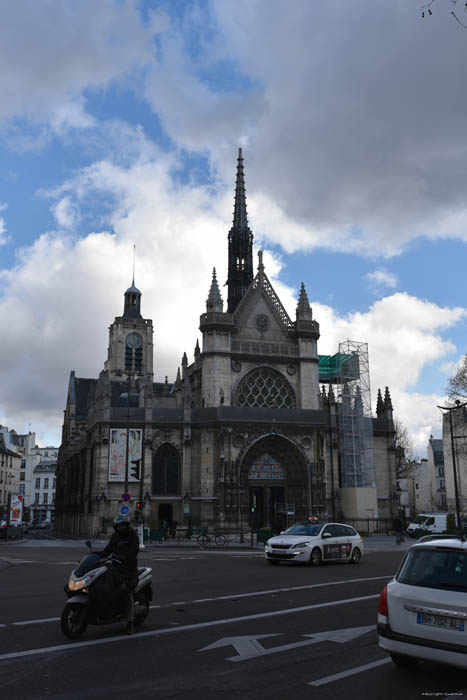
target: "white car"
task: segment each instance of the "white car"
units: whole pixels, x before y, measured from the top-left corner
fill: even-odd
[[[419,660],[428,660],[467,669],[467,543],[454,537],[450,539],[434,539],[415,544],[407,553],[394,579],[386,585],[380,596],[378,610],[378,624],[379,646],[389,653],[396,664],[407,667],[415,666]]]
[[[355,564],[359,563],[363,552],[363,542],[361,537],[355,529],[348,525],[337,523],[314,524],[307,522],[295,524],[277,536],[269,539],[265,546],[265,558],[272,565],[285,561],[293,561],[307,563],[317,567],[322,561],[344,561]]]

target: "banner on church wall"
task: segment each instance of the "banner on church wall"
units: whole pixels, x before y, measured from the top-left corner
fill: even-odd
[[[22,521],[23,505],[23,496],[21,495],[11,494],[10,506],[10,510],[9,525],[21,525]]]
[[[120,428],[120,429],[110,429],[109,458],[109,467],[108,482],[125,482],[125,472],[127,448],[127,438],[128,440],[128,483],[140,481],[142,454],[142,429],[130,429]]]

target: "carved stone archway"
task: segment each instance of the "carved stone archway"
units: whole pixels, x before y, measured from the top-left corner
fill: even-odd
[[[310,511],[311,498],[310,487],[310,474],[307,460],[298,446],[288,438],[278,434],[268,434],[259,438],[244,451],[239,467],[240,504],[243,509],[243,520],[247,516],[250,525],[257,529],[261,527],[283,528],[291,521],[304,519]],[[287,512],[286,504],[293,506],[294,514]]]

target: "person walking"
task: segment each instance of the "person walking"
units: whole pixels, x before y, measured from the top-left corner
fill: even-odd
[[[396,535],[396,544],[399,545],[403,542],[405,541],[401,520],[397,517],[394,521],[394,528]]]
[[[139,551],[139,539],[137,533],[132,527],[130,522],[129,515],[116,515],[114,522],[114,532],[109,542],[101,552],[95,552],[102,557],[107,557],[113,554],[119,563],[115,563],[115,568],[120,575],[127,589],[127,596],[125,608],[125,615],[127,623],[126,630],[126,634],[133,634],[134,630],[134,598],[133,591],[137,584],[138,580],[138,569],[137,558]]]

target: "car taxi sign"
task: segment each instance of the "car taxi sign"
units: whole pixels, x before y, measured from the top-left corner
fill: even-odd
[[[122,501],[126,502],[130,501],[130,495],[127,493],[123,493],[122,496]]]

